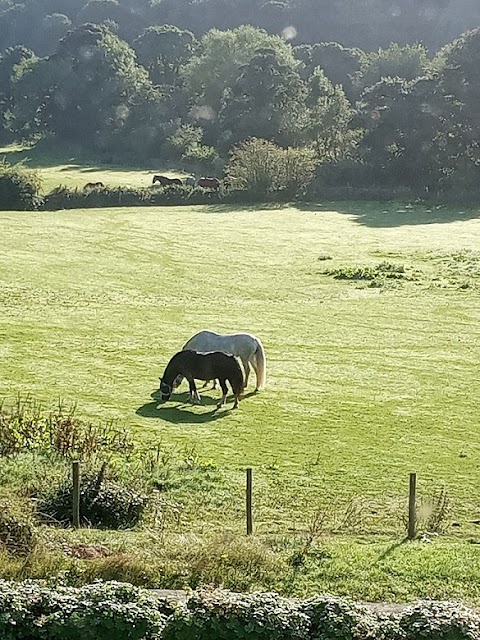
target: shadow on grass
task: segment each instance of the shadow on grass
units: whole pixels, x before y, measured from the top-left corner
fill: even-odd
[[[235,214],[253,211],[260,213],[263,211],[273,211],[292,208],[297,206],[297,203],[261,202],[263,203],[255,202],[232,203],[224,202],[220,202],[212,204],[204,203],[195,206],[202,207],[202,211],[212,214],[226,214],[224,213]],[[191,206],[187,203],[183,203],[177,206]]]
[[[152,173],[158,172],[158,167],[152,162],[125,164],[112,163],[105,159],[105,163],[99,158],[94,159],[78,149],[55,148],[47,141],[41,141],[33,146],[21,146],[16,144],[8,145],[0,148],[0,157],[4,157],[11,164],[22,162],[31,169],[50,168],[57,168],[61,165],[67,165],[58,170],[63,171],[77,170],[81,172],[116,171],[130,173],[136,171],[140,171]],[[170,169],[164,168],[163,172],[177,173],[174,168]]]
[[[406,537],[392,544],[377,558],[377,562],[379,562],[383,560],[392,554],[399,548],[405,545],[410,540]]]
[[[464,207],[452,205],[417,204],[413,205],[398,202],[344,201],[331,201],[323,203],[297,203],[297,208],[302,211],[314,213],[318,212],[333,211],[352,216],[358,224],[374,228],[388,228],[413,225],[442,224],[475,219],[480,217],[480,207],[469,205]]]
[[[211,411],[200,413],[195,413],[192,409],[192,405],[184,403],[171,407],[167,403],[159,405],[157,400],[145,404],[137,409],[136,414],[143,417],[161,419],[174,424],[201,424],[215,421],[229,415],[231,411],[231,405],[218,409],[216,406],[217,402],[210,399],[215,408]],[[205,404],[203,398],[201,402]]]
[[[229,415],[233,409],[233,396],[227,396],[227,404],[223,407],[216,407],[221,397],[213,398],[205,395],[201,396],[201,406],[214,406],[213,410],[207,412],[197,413],[194,408],[195,406],[188,402],[189,393],[173,394],[171,399],[165,403],[161,403],[161,397],[158,389],[150,394],[154,400],[143,405],[136,410],[136,414],[148,418],[161,419],[174,424],[200,424],[214,421]],[[253,396],[258,392],[252,391],[243,396],[243,400]],[[177,406],[171,406],[171,402],[178,402]]]

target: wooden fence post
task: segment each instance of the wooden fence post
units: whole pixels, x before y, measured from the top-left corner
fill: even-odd
[[[246,521],[247,535],[252,535],[253,531],[252,505],[252,468],[247,468],[246,471]]]
[[[73,499],[72,503],[73,513],[73,524],[74,528],[80,528],[80,461],[73,461],[72,466],[73,492]]]
[[[415,538],[416,528],[416,482],[417,478],[416,473],[410,473],[409,492],[409,500],[408,523],[408,539],[411,540]]]

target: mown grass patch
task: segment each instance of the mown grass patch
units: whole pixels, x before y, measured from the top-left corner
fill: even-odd
[[[478,251],[480,221],[443,210],[432,223],[423,211],[413,226],[414,212],[376,211],[374,203],[309,210],[222,206],[106,209],[1,214],[3,250],[0,254],[0,373],[6,398],[30,393],[47,407],[74,402],[82,419],[102,424],[115,420],[130,430],[146,461],[160,451],[149,472],[137,459],[110,462],[118,475],[146,478],[158,495],[167,518],[150,533],[142,528],[130,533],[56,531],[47,535],[76,544],[89,536],[97,544],[122,549],[121,570],[110,556],[91,561],[50,555],[27,568],[4,571],[43,573],[73,561],[85,562],[88,578],[108,570],[161,586],[225,580],[232,588],[276,585],[289,594],[326,589],[367,598],[402,599],[420,595],[479,598],[473,576],[478,569],[477,532],[480,440],[478,429],[480,302],[476,288],[430,286],[435,271],[444,267],[427,257]],[[215,411],[216,392],[202,390],[203,406],[188,406],[184,386],[167,405],[157,402],[158,379],[168,360],[194,332],[206,328],[222,331],[250,331],[260,336],[267,350],[267,390],[243,400],[238,411]],[[178,549],[192,538],[205,546],[213,533],[244,541],[244,466],[254,467],[254,519],[256,539],[274,554],[268,569],[235,568],[235,558],[222,565],[220,550],[203,573],[188,564]],[[432,503],[443,486],[452,505],[444,522],[448,536],[401,546],[384,561],[378,558],[404,536],[408,472],[418,471],[420,501]],[[363,288],[318,273],[318,255],[327,255],[332,269],[389,262],[423,272],[426,279],[397,287]],[[2,460],[0,482],[20,492],[30,476],[29,463]],[[149,554],[162,553],[151,540],[168,544],[180,559],[154,563]],[[323,528],[304,551],[316,514],[324,514]],[[51,466],[53,477],[67,472],[66,468]],[[47,474],[49,461],[39,461],[40,474]]]

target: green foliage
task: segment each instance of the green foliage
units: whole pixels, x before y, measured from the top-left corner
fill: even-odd
[[[351,127],[353,111],[341,87],[333,85],[318,66],[308,80],[306,104],[308,111],[307,122],[304,134],[306,141],[312,145],[320,162],[335,161],[348,156],[353,149],[358,135]]]
[[[203,134],[204,133],[202,129],[189,124],[181,124],[174,134],[168,138],[167,143],[171,152],[166,151],[167,155],[173,159],[182,159],[187,165],[195,167],[199,173],[213,169],[219,162],[219,157],[214,147],[209,146],[202,144]]]
[[[99,149],[106,148],[110,136],[123,129],[131,108],[136,104],[137,99],[150,85],[146,71],[136,64],[134,50],[104,27],[86,24],[70,32],[60,41],[56,54],[37,63],[17,84],[22,99],[18,101],[15,111],[20,123],[26,123],[22,126],[39,127],[43,133],[52,133],[64,141],[79,141],[82,145],[93,144]]]
[[[450,134],[442,116],[445,110],[445,102],[437,91],[437,80],[430,78],[424,78],[409,82],[396,78],[387,78],[367,89],[362,95],[355,123],[364,130],[364,136],[360,142],[358,151],[366,165],[371,169],[369,181],[388,186],[406,186],[416,190],[422,196],[439,188],[444,178],[444,167],[448,167],[451,143]]]
[[[42,203],[42,199],[39,194],[41,185],[37,172],[25,168],[21,165],[11,165],[4,160],[0,161],[0,210],[30,210],[38,208]]]
[[[249,26],[243,26],[236,29],[223,32],[213,28],[202,38],[198,54],[194,55],[183,69],[183,75],[189,91],[193,98],[195,105],[193,114],[200,121],[208,121],[216,118],[221,106],[221,101],[225,90],[234,86],[235,82],[238,77],[240,68],[250,62],[258,49],[273,49],[282,63],[290,66],[295,64],[292,48],[281,37],[270,35],[266,31]]]
[[[256,640],[308,640],[308,617],[300,611],[295,604],[275,594],[256,593],[244,595],[219,591],[203,591],[190,597],[185,607],[178,610],[168,622],[163,635],[164,640],[223,640],[249,639]]]
[[[223,130],[223,140],[229,146],[250,137],[260,137],[274,140],[281,144],[291,144],[298,139],[305,123],[305,87],[298,73],[294,62],[287,63],[282,60],[281,52],[271,48],[262,48],[256,50],[250,61],[239,69],[239,74],[232,86],[224,94],[219,115],[219,122]]]
[[[148,593],[131,585],[113,582],[107,583],[97,583],[80,588],[66,587],[59,585],[51,587],[39,582],[25,582],[18,584],[0,580],[0,635],[4,640],[41,639],[76,640],[87,632],[90,640],[151,640],[158,638],[165,623],[165,617],[158,611],[158,601]]]
[[[149,70],[150,76],[153,81],[160,84],[173,84],[176,80],[179,67],[188,61],[198,44],[194,36],[189,30],[182,30],[172,25],[165,25],[161,26],[153,26],[146,29],[133,43],[139,62]]]
[[[296,194],[301,193],[307,188],[313,178],[317,162],[315,153],[312,149],[298,148],[290,148],[284,149],[266,140],[251,138],[233,149],[227,171],[230,183],[236,188],[244,190],[251,193],[265,196],[277,192],[284,192],[292,197]]]
[[[480,620],[479,616],[461,604],[434,602],[425,602],[410,607],[401,615],[398,627],[399,631],[398,636],[402,640],[477,640],[480,635]]]
[[[386,262],[382,262],[377,265],[365,267],[348,267],[336,268],[325,272],[339,280],[367,280],[374,281],[380,279],[404,279],[406,275],[404,266]]]
[[[96,474],[86,473],[82,479],[80,501],[81,522],[97,528],[118,529],[126,529],[135,526],[140,520],[149,502],[149,497],[143,491],[135,489],[132,485],[109,479],[104,477],[104,467]],[[61,485],[42,498],[39,503],[39,508],[42,513],[60,523],[64,524],[72,522],[72,483],[70,478],[62,485]]]
[[[17,556],[26,556],[34,549],[37,543],[37,535],[30,506],[24,502],[19,502],[2,497],[0,499],[0,549],[5,550],[10,553]]]
[[[364,54],[361,50],[344,47],[336,42],[322,42],[312,45],[303,45],[295,47],[295,56],[302,61],[305,66],[304,74],[307,78],[312,75],[317,67],[320,67],[332,84],[341,86],[349,100],[353,103],[358,96],[358,88],[354,85],[354,81],[360,69],[361,62]]]
[[[98,582],[81,587],[66,586],[59,580],[49,582],[38,581],[10,582],[3,579],[0,583],[0,636],[6,640],[41,639],[76,640],[87,631],[91,640],[161,640],[346,640],[476,640],[480,632],[480,618],[476,613],[460,604],[445,602],[421,602],[389,617],[371,612],[365,607],[343,598],[320,596],[304,601],[294,602],[280,597],[274,593],[241,594],[218,590],[207,590],[191,594],[185,604],[174,607],[144,590],[119,582]]]
[[[399,78],[409,81],[428,74],[431,69],[431,64],[424,46],[418,44],[402,46],[396,43],[392,43],[387,49],[380,49],[376,52],[365,54],[362,58],[361,67],[357,79],[357,83],[360,88],[369,87],[386,78]]]
[[[88,191],[59,187],[46,196],[44,208],[50,210],[85,208],[118,207],[145,206],[173,206],[185,203],[192,204],[203,204],[222,201],[230,201],[231,196],[221,190],[217,191],[207,189],[173,185],[163,187],[154,187],[147,189],[139,189],[118,187],[99,189]],[[191,156],[200,161],[212,160],[211,154],[199,157]],[[197,148],[200,153],[204,146]]]
[[[131,447],[131,443],[129,433],[112,425],[98,426],[81,420],[75,417],[74,408],[67,412],[60,406],[56,412],[45,414],[38,405],[28,400],[23,401],[19,398],[12,407],[0,406],[0,456],[13,456],[25,451],[52,451],[62,457],[87,459],[100,452],[128,451]]]
[[[378,620],[367,608],[346,599],[327,596],[318,596],[302,602],[300,610],[308,616],[309,622],[309,639],[314,640],[373,640],[379,637],[380,627]]]

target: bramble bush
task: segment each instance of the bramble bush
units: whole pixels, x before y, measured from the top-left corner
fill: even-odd
[[[133,527],[139,522],[149,503],[149,496],[143,492],[123,483],[110,479],[104,479],[102,469],[99,474],[85,474],[82,478],[80,494],[80,507],[81,519],[83,523],[97,528],[116,529],[127,529]],[[45,515],[63,524],[72,524],[72,508],[73,490],[70,477],[65,482],[53,490],[39,501],[39,510]]]

